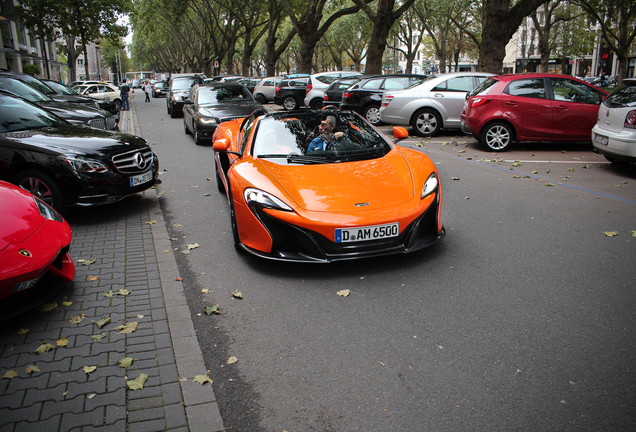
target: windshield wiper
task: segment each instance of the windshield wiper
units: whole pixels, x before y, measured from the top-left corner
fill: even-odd
[[[256,156],[259,158],[286,158],[290,155],[286,154],[260,154]]]
[[[329,160],[323,156],[299,155],[295,154],[291,154],[287,156],[287,163],[314,164],[325,164],[333,162],[333,160]]]

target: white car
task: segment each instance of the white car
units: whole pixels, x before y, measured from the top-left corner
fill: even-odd
[[[626,162],[636,162],[636,78],[622,80],[621,84],[609,94],[601,104],[598,113],[598,120],[591,133],[594,151],[602,154],[609,161],[613,163]]]
[[[276,90],[276,86],[284,79],[281,77],[267,77],[260,81],[259,85],[256,85],[253,92],[254,98],[258,103],[264,104],[273,101]]]
[[[433,76],[422,83],[403,90],[389,91],[384,92],[379,114],[382,122],[395,125],[411,126],[416,135],[425,137],[437,135],[441,129],[461,129],[461,114],[467,93],[494,74],[475,72],[458,72]]]
[[[92,85],[82,86],[80,94],[91,97],[111,101],[113,101],[116,105],[119,110],[122,104],[121,100],[120,91],[117,87],[113,85],[103,84],[90,84]],[[74,89],[78,87],[76,86]]]
[[[358,75],[362,75],[362,72],[350,71],[334,71],[330,72],[324,72],[311,75],[306,90],[306,95],[304,101],[304,105],[312,109],[322,109],[325,90],[336,80],[343,77]]]

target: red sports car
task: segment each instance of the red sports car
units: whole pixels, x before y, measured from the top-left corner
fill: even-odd
[[[607,92],[571,76],[546,73],[521,74],[492,76],[477,87],[467,96],[461,116],[462,131],[475,137],[487,150],[500,151],[507,150],[513,141],[589,141],[592,127],[596,124],[599,107]]]
[[[0,180],[0,306],[3,310],[0,319],[4,319],[16,312],[39,305],[48,299],[52,293],[51,284],[46,283],[49,276],[68,282],[74,278],[75,267],[68,253],[72,236],[71,228],[65,220],[54,210],[38,198],[21,188]]]

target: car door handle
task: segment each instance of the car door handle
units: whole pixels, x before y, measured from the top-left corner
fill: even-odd
[[[518,103],[513,101],[506,101],[505,104],[507,105],[514,106],[518,106]]]
[[[555,109],[564,110],[568,110],[568,107],[563,105],[559,105],[554,107]]]
[[[443,98],[444,96],[444,95],[439,93],[435,93],[434,96],[435,97],[439,97]]]

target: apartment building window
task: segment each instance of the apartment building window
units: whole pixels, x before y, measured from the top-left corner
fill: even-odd
[[[13,35],[11,29],[10,22],[7,20],[1,20],[0,23],[0,28],[2,36],[3,44],[4,47],[9,48],[13,48],[14,44],[13,43]]]
[[[18,43],[21,45],[26,45],[26,42],[25,29],[20,23],[16,24],[16,30]]]
[[[80,68],[81,67],[84,65],[84,60],[82,59],[77,59],[77,64]]]

